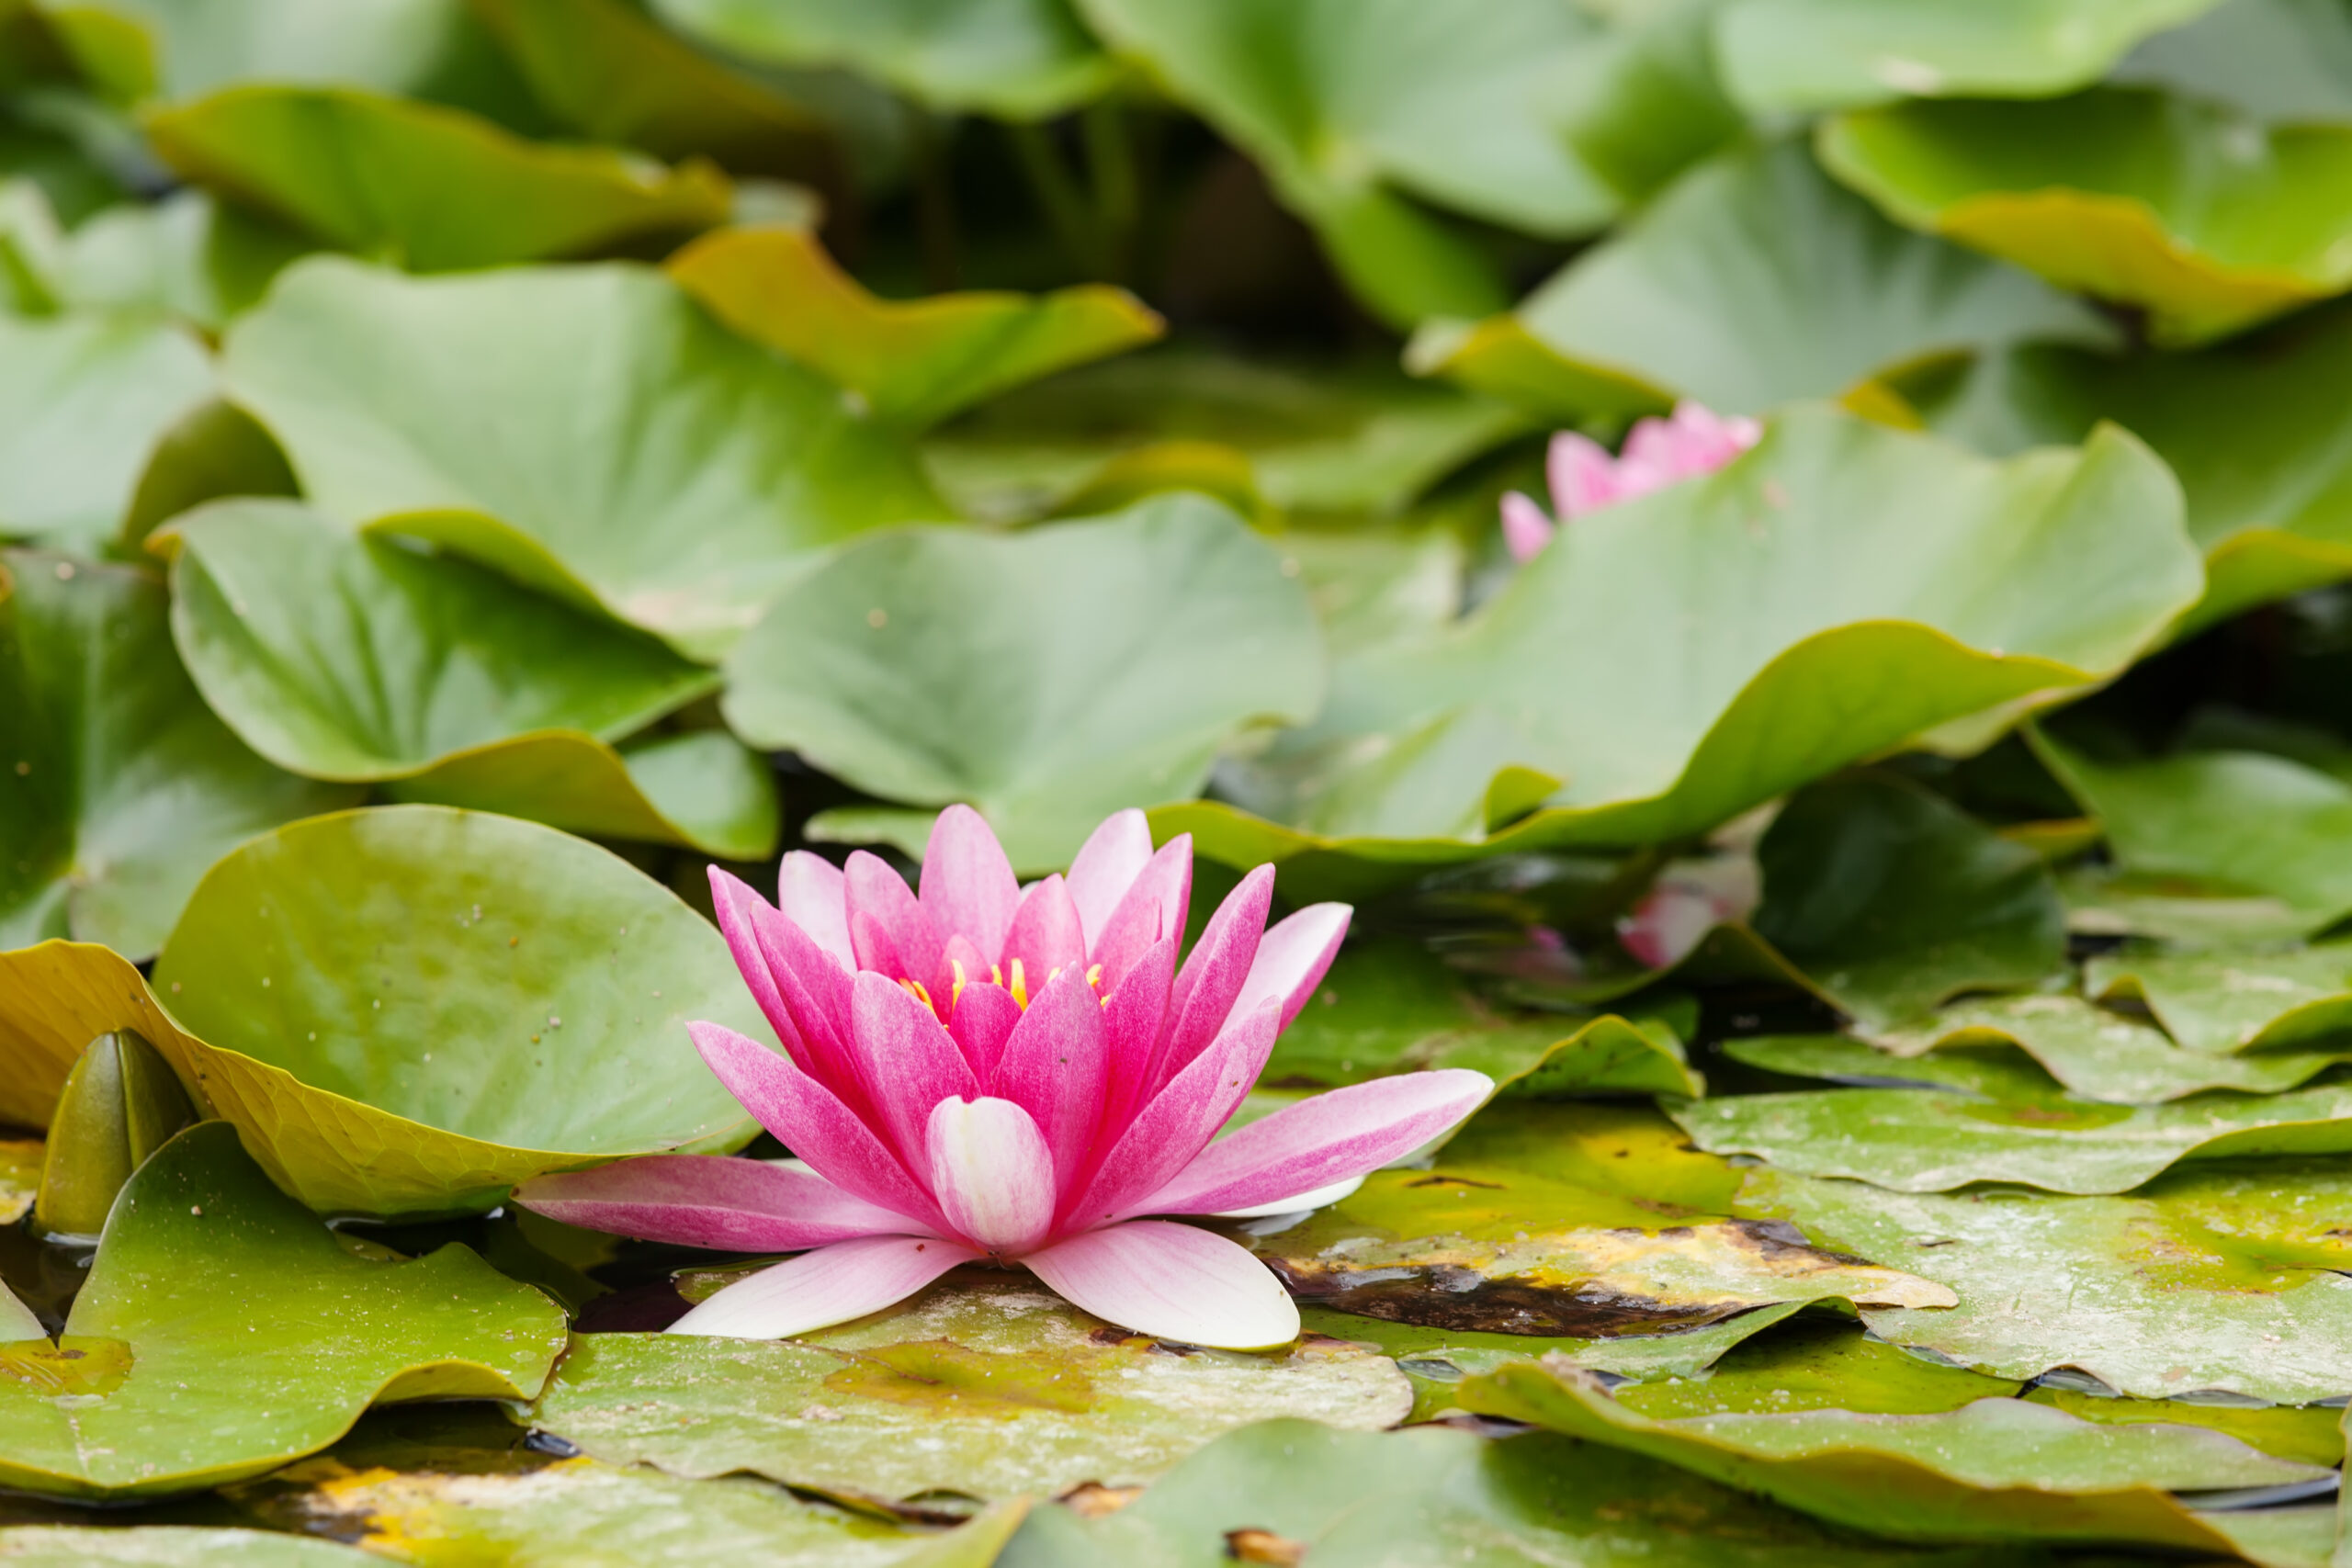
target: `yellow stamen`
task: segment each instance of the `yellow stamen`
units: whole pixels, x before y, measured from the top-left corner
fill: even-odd
[[[909,978],[902,978],[898,983],[928,1008],[933,1005],[925,988],[921,982]]]
[[[1099,989],[1102,973],[1102,965],[1098,963],[1090,966],[1086,973],[1086,982],[1091,988]]]
[[[991,982],[1001,988],[1005,986],[1004,977],[999,965],[991,964],[990,969]]]
[[[1023,964],[1021,959],[1016,958],[1012,961],[1012,976],[1009,989],[1018,1007],[1025,1011],[1029,1000],[1027,991]]]
[[[959,960],[951,960],[951,967],[953,974],[953,985],[951,994],[951,1011],[960,1000],[960,995],[966,985],[967,978],[964,967]]]

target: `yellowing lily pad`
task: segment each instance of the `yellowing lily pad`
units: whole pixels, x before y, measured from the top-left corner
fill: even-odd
[[[60,1340],[13,1344],[0,1354],[0,1483],[83,1498],[134,1497],[195,1490],[260,1472],[332,1443],[369,1403],[388,1398],[530,1398],[539,1390],[563,1344],[563,1314],[537,1291],[504,1279],[460,1246],[408,1262],[360,1256],[268,1182],[226,1124],[210,1123],[186,1132],[156,1154],[123,1190]]]
[[[13,1224],[30,1211],[37,1193],[45,1150],[41,1139],[0,1139],[0,1225]],[[0,1112],[0,1122],[18,1119],[5,1112]],[[5,957],[0,957],[0,974],[6,973]]]
[[[704,1477],[747,1470],[834,1495],[893,1500],[942,1490],[982,1498],[1057,1493],[1087,1480],[1115,1487],[1144,1482],[1217,1434],[1255,1420],[1294,1415],[1341,1427],[1381,1428],[1403,1418],[1413,1402],[1408,1383],[1386,1358],[1353,1346],[1311,1339],[1292,1349],[1260,1355],[1168,1347],[1108,1327],[1021,1277],[963,1272],[884,1313],[791,1341],[741,1341],[687,1336],[581,1336],[529,1419],[608,1463],[650,1463],[672,1473]]]

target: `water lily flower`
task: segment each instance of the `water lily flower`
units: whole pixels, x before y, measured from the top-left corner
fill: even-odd
[[[785,857],[776,906],[715,866],[711,877],[721,930],[783,1052],[707,1021],[688,1025],[705,1062],[797,1161],[665,1155],[533,1179],[515,1190],[516,1202],[566,1223],[684,1246],[801,1254],[725,1288],[674,1324],[670,1332],[775,1338],[881,1311],[964,1262],[1023,1267],[1084,1311],[1143,1334],[1205,1346],[1250,1349],[1289,1342],[1299,1332],[1296,1307],[1272,1271],[1234,1240],[1163,1216],[1276,1213],[1316,1206],[1455,1125],[1492,1092],[1485,1075],[1455,1069],[1380,1078],[1306,1099],[1217,1138],[1335,955],[1351,913],[1346,905],[1317,904],[1267,929],[1274,871],[1261,865],[1226,897],[1179,969],[1193,875],[1189,836],[1154,851],[1143,814],[1126,810],[1101,824],[1064,875],[1022,886],[984,819],[959,805],[936,818],[915,892],[878,857],[853,853],[844,871],[804,852]]]
[[[1617,922],[1619,939],[1627,951],[1647,968],[1666,968],[1686,957],[1718,924],[1748,917],[1761,901],[1760,868],[1751,853],[1736,852],[1669,863],[1631,912]]]
[[[1532,561],[1551,541],[1562,523],[1613,503],[1718,469],[1758,443],[1761,425],[1753,418],[1719,416],[1697,402],[1679,402],[1669,418],[1645,418],[1634,424],[1618,457],[1579,433],[1565,431],[1554,434],[1547,452],[1546,477],[1557,521],[1523,492],[1506,493],[1500,503],[1502,531],[1509,553],[1519,562]]]

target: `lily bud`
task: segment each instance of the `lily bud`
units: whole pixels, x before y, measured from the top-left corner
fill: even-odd
[[[34,1212],[37,1228],[48,1235],[94,1237],[102,1230],[115,1197],[142,1162],[175,1134],[196,1119],[191,1104],[167,1063],[142,1036],[130,1030],[99,1035],[87,1045],[69,1074],[51,1121]]]

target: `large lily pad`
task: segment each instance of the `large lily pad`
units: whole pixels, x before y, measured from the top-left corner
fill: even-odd
[[[207,709],[170,646],[164,586],[145,572],[39,553],[0,552],[0,945],[16,946],[55,935],[107,942],[136,960],[152,956],[207,865],[245,837],[302,815],[351,804],[357,792],[295,778],[254,754]]]
[[[1510,1366],[1466,1383],[1459,1393],[1465,1408],[1522,1419],[1577,1438],[1644,1453],[1844,1525],[1898,1539],[1928,1541],[2075,1541],[2230,1551],[2231,1543],[2168,1495],[2172,1490],[2284,1485],[2317,1478],[2324,1470],[2267,1456],[2222,1434],[2180,1426],[2097,1426],[2047,1406],[2002,1397],[1983,1398],[1953,1411],[1922,1414],[1859,1414],[1845,1410],[1736,1413],[1654,1420],[1619,1404],[1589,1373],[1566,1362]]]
[[[981,1498],[1057,1493],[1088,1480],[1116,1487],[1146,1481],[1216,1435],[1277,1415],[1309,1417],[1331,1426],[1377,1429],[1404,1418],[1411,1389],[1386,1357],[1322,1340],[1269,1355],[1166,1348],[1148,1338],[1123,1336],[1021,1278],[961,1273],[887,1312],[792,1341],[768,1342],[666,1336],[582,1336],[530,1415],[535,1425],[611,1463],[651,1463],[674,1474],[707,1476],[748,1470],[830,1493],[892,1500],[941,1490]]]
[[[1217,806],[1159,812],[1155,831],[1193,830],[1202,852],[1240,866],[1327,852],[1291,873],[1303,893],[1331,862],[1378,861],[1387,874],[1521,848],[1654,842],[1704,830],[1789,788],[1940,724],[2020,699],[2041,700],[2128,663],[2199,590],[2197,562],[2177,525],[2177,491],[2147,452],[2120,432],[2104,431],[2076,454],[2043,450],[1999,466],[1826,409],[1802,408],[1773,423],[1759,446],[1719,473],[1616,505],[1578,522],[1468,619],[1434,636],[1380,647],[1340,665],[1324,714],[1224,781],[1257,818]],[[2052,576],[2037,564],[2063,557],[2109,563]],[[1900,532],[1883,526],[1894,510],[1908,519]]]
[[[231,502],[208,506],[172,524],[175,640],[207,703],[264,756],[306,777],[389,783],[401,798],[503,810],[580,832],[688,843],[733,859],[755,859],[773,851],[777,812],[770,773],[722,734],[701,761],[709,775],[747,777],[736,818],[707,825],[692,795],[673,806],[656,792],[662,776],[635,777],[618,743],[670,711],[718,688],[718,678],[648,637],[523,588],[481,566],[355,533],[293,502]]]
[[[1264,12],[1244,0],[1214,0],[1173,8],[1136,0],[1081,0],[1085,17],[1120,53],[1134,57],[1260,163],[1284,200],[1315,226],[1342,276],[1376,313],[1403,327],[1432,314],[1480,315],[1501,306],[1498,283],[1477,248],[1408,200],[1405,192],[1480,218],[1545,235],[1569,235],[1600,226],[1615,208],[1614,193],[1577,157],[1555,120],[1560,96],[1572,85],[1599,28],[1574,9],[1529,0],[1494,0],[1465,13],[1441,13],[1408,1],[1285,6]]]
[[[1720,14],[1716,32],[1717,57],[1732,95],[1757,111],[1809,111],[1884,101],[1905,96],[2038,98],[2094,83],[2139,40],[2212,9],[2217,0],[1912,0],[1893,7],[1866,0],[1735,0]]]
[[[1957,1410],[1978,1400],[2017,1395],[2023,1384],[1914,1355],[1877,1339],[1852,1321],[1814,1313],[1747,1339],[1702,1373],[1626,1384],[1612,1391],[1624,1409],[1656,1420],[1733,1413],[1781,1413],[1828,1409],[1876,1415],[1919,1415]]]
[[[234,396],[261,418],[286,448],[311,501],[331,515],[428,539],[659,634],[693,655],[719,653],[824,548],[877,524],[938,515],[942,510],[899,442],[847,410],[837,388],[720,328],[659,275],[618,265],[417,281],[329,257],[296,266],[228,338],[225,376]],[[575,439],[582,429],[633,433],[598,462],[582,463]]]
[[[206,353],[188,334],[176,327],[126,316],[90,314],[26,321],[0,314],[0,536],[26,537],[90,555],[122,524],[143,467],[169,429],[212,393],[213,373]]]
[[[724,220],[731,199],[725,181],[706,165],[689,164],[673,174],[606,150],[557,147],[526,141],[460,111],[344,88],[256,85],[233,88],[147,116],[146,133],[160,156],[184,177],[262,209],[335,246],[422,271],[447,271],[605,252],[634,239],[694,231]]]
[[[807,230],[778,225],[729,228],[705,237],[672,257],[667,269],[679,285],[735,330],[808,366],[862,398],[877,417],[919,428],[1024,382],[1153,341],[1165,331],[1160,318],[1125,290],[1099,285],[1080,286],[1036,298],[996,291],[947,294],[906,302],[881,300],[842,270]]]
[[[1961,1304],[1942,1313],[1862,1308],[1864,1320],[1880,1337],[2007,1378],[2030,1379],[2059,1366],[2076,1369],[2120,1393],[2154,1399],[2214,1390],[2291,1404],[2335,1399],[2347,1391],[2339,1346],[2352,1327],[2352,1286],[2341,1229],[2351,1198],[2339,1160],[2318,1162],[2256,1161],[2184,1168],[2131,1196],[2058,1198],[2008,1191],[1936,1195],[1904,1194],[1857,1182],[1814,1179],[1774,1169],[1749,1172],[1739,1212],[1792,1221],[1825,1246],[1892,1259],[1951,1287]]]
[[[2153,84],[2223,102],[2274,122],[2341,121],[2352,117],[2352,17],[2321,0],[2227,0],[2186,25],[2147,37],[2109,76],[2113,83]]]
[[[2322,1043],[2352,1032],[2352,943],[2331,942],[2301,949],[2202,952],[2129,952],[2097,957],[2084,966],[2085,990],[2101,999],[2134,998],[2146,1007],[2173,1040],[2188,1051],[2221,1055]]]
[[[1505,316],[1429,324],[1409,346],[1409,365],[1566,418],[1646,412],[1689,397],[1721,411],[1761,412],[1797,398],[1838,398],[1891,367],[2029,338],[2104,343],[2109,333],[2087,310],[2024,273],[1939,241],[1906,232],[1823,174],[1800,141],[1735,150],[1694,169],[1622,230],[1571,263]]]
[[[21,244],[17,252],[47,301],[61,310],[165,313],[213,332],[260,299],[277,271],[315,246],[302,236],[242,208],[221,204],[206,192],[183,188],[154,203],[119,203],[94,215],[31,256]]]
[[[59,1342],[10,1346],[0,1363],[12,1375],[0,1379],[0,1481],[12,1487],[85,1497],[130,1497],[193,1490],[257,1473],[328,1445],[377,1399],[535,1396],[564,1344],[563,1314],[535,1289],[506,1280],[460,1246],[410,1262],[360,1255],[268,1182],[225,1123],[191,1128],[156,1154],[123,1190]]]
[[[367,1568],[373,1560],[367,1553],[336,1542],[235,1528],[185,1526],[28,1526],[0,1528],[0,1561],[25,1568]]]
[[[884,798],[933,807],[967,799],[989,818],[1018,867],[1064,865],[1096,823],[1114,810],[1195,795],[1220,748],[1249,722],[1306,718],[1322,695],[1322,652],[1308,600],[1272,550],[1219,505],[1194,495],[1153,499],[1110,518],[993,536],[946,530],[906,530],[851,548],[787,590],[730,657],[725,711],[735,730],[757,747],[795,749],[828,772]]]
[[[1915,102],[1848,115],[1824,128],[1820,152],[1830,169],[1901,220],[2017,262],[2063,286],[2147,309],[2156,341],[2187,344],[2209,340],[2352,285],[2345,202],[2352,186],[2352,129],[2324,125],[2267,127],[2218,104],[2143,89],[2108,88],[2047,103]]]

